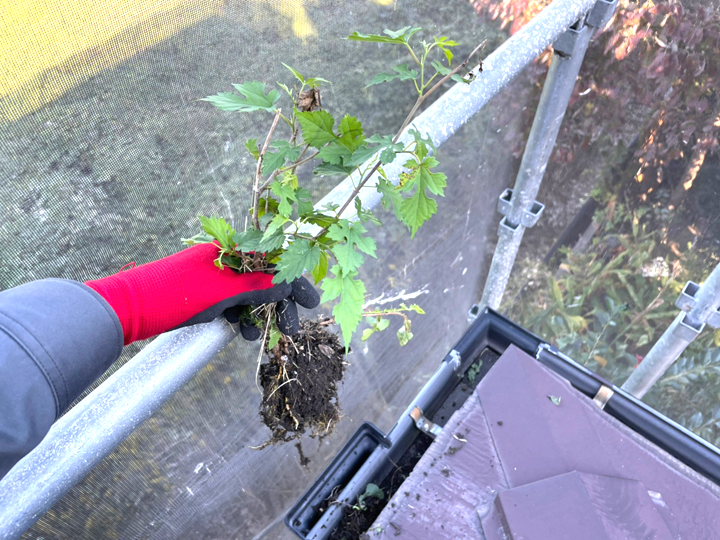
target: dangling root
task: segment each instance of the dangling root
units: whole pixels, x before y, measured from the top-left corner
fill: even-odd
[[[275,308],[276,304],[267,304],[255,310],[254,314],[260,309],[264,310],[263,318],[266,322],[265,329],[257,361],[257,366],[256,370],[255,383],[258,391],[262,393],[259,382],[259,377],[263,354],[265,351],[266,345],[268,342],[271,322],[275,315]]]

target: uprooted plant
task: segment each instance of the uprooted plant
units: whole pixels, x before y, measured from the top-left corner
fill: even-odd
[[[277,82],[289,105],[280,108],[281,93],[259,81],[233,85],[237,92],[223,92],[204,99],[223,111],[267,113],[273,119],[263,144],[252,138],[244,144],[255,162],[251,207],[240,232],[222,218],[200,216],[203,233],[183,241],[190,244],[214,241],[220,246],[216,266],[240,272],[263,271],[274,273],[273,283],[292,282],[308,270],[323,292],[322,302],[337,300],[330,319],[302,322],[300,334],[292,338],[281,335],[271,314],[273,306],[256,306],[241,313],[243,324],[254,324],[262,330],[262,347],[271,361],[258,369],[264,392],[262,412],[264,422],[274,431],[270,442],[295,439],[308,429],[314,437],[328,433],[339,418],[336,385],[341,379],[351,339],[363,317],[371,321],[361,339],[389,328],[391,316],[403,320],[396,337],[403,346],[412,338],[409,312],[424,313],[416,304],[381,310],[365,305],[366,288],[358,273],[367,256],[376,257],[376,244],[365,225],[381,224],[370,208],[364,207],[360,196],[363,189],[380,192],[383,204],[410,230],[412,236],[437,210],[436,196],[443,196],[447,176],[434,170],[438,165],[432,140],[414,128],[400,141],[422,103],[449,79],[469,83],[481,67],[462,79],[458,74],[483,45],[477,47],[464,62],[453,68],[453,48],[459,44],[443,36],[413,47],[409,41],[421,28],[408,27],[378,35],[351,34],[347,40],[387,44],[406,48],[414,67],[402,64],[375,76],[367,86],[398,80],[412,82],[417,93],[417,100],[395,135],[366,135],[359,119],[346,114],[338,121],[322,107],[321,90],[330,82],[318,77],[305,77],[297,70],[284,64],[296,81],[292,88]],[[312,162],[315,174],[349,177],[353,190],[341,204],[314,205],[310,192],[299,184],[298,168]],[[397,159],[405,159],[398,185],[393,184],[383,168]],[[344,344],[325,329],[331,322],[339,325]]]

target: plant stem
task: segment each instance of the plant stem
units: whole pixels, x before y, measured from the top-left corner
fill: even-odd
[[[292,136],[289,142],[291,146],[292,145],[293,145],[295,141],[299,131],[299,130],[296,124],[294,127]]]
[[[289,125],[291,129],[294,129],[294,125],[292,121],[285,116],[281,114],[281,110],[279,109],[277,110],[280,117]]]
[[[273,122],[264,144],[260,152],[257,163],[254,185],[253,199],[253,213],[252,215],[254,228],[260,231],[259,216],[259,206],[260,192],[259,185],[264,154],[267,150],[274,131],[281,116],[281,109],[278,108]]]
[[[266,321],[265,330],[263,336],[257,361],[257,365],[255,377],[255,383],[258,390],[262,393],[259,383],[259,375],[262,358],[265,348],[265,344],[267,343],[270,331],[271,321],[274,315],[276,304],[265,304],[264,320]]]
[[[302,158],[306,152],[310,145],[306,145],[298,159],[300,161],[296,161],[292,166],[292,172],[294,173],[295,170],[298,166],[310,161],[315,158],[316,158],[319,152],[316,152],[312,155],[304,159],[302,159]]]
[[[287,229],[284,234],[289,235],[298,238],[310,240],[315,240],[313,237],[299,233],[295,232],[287,232]]]
[[[362,315],[364,317],[369,317],[389,315],[393,315],[402,317],[405,321],[409,321],[409,319],[404,313],[397,311],[372,311],[370,312],[363,312]]]
[[[372,311],[368,312],[364,312],[360,315],[363,317],[373,317],[389,315],[393,315],[401,317],[406,321],[411,320],[404,313],[397,311]],[[335,324],[335,316],[329,318],[322,321],[319,325],[322,326],[333,324]]]
[[[483,40],[468,56],[464,62],[456,67],[439,81],[426,93],[419,96],[407,117],[393,139],[393,143],[397,143],[404,130],[413,118],[422,102],[435,91],[442,86],[442,84],[459,71],[467,66],[473,56],[486,45],[487,40]],[[375,173],[382,164],[378,161],[367,175],[361,180],[337,213],[338,219],[369,180]],[[316,239],[324,234],[329,228],[325,227],[312,238]],[[411,48],[408,46],[416,61],[420,64]]]
[[[425,87],[429,86],[432,81],[439,75],[439,72],[436,72],[427,82],[426,84],[425,82]]]
[[[278,169],[271,174],[271,175],[260,187],[258,191],[261,193],[266,190],[269,186],[282,171],[281,169]]]
[[[382,163],[378,160],[369,173],[362,179],[354,190],[337,213],[338,220],[342,214],[359,193],[360,191],[378,169]],[[314,238],[316,239],[321,236],[327,231],[327,227],[324,227]]]
[[[445,83],[449,79],[459,71],[468,65],[472,57],[485,46],[487,40],[485,40],[477,46],[470,54],[463,63],[459,65],[441,79],[426,93],[420,96],[403,123],[394,140],[396,142],[400,135],[410,122],[416,113],[418,108],[424,101],[429,96]]]
[[[411,46],[407,43],[405,43],[405,44],[413,58],[415,62],[419,65],[421,65],[421,63],[419,59],[417,57]]]
[[[281,168],[274,171],[267,181],[264,182],[262,186],[260,186],[258,191],[261,193],[268,188],[271,183],[275,180],[279,174],[287,170],[287,168]],[[309,157],[295,163],[291,168],[294,173],[295,166],[296,167],[307,162],[312,160],[317,156],[318,152]]]

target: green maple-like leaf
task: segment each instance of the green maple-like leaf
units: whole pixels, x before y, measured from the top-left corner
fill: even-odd
[[[421,225],[437,212],[437,202],[427,195],[427,191],[435,195],[444,196],[444,189],[446,185],[446,175],[442,173],[433,173],[430,169],[438,165],[437,159],[428,156],[420,163],[413,160],[405,164],[410,167],[410,172],[401,174],[402,187],[399,189],[403,192],[415,191],[410,197],[405,199],[401,202],[399,210],[401,221],[410,227],[412,238]]]
[[[390,183],[386,178],[381,176],[379,179],[377,186],[377,191],[382,194],[382,204],[385,209],[392,208],[395,216],[398,220],[403,221],[400,212],[400,206],[402,203],[403,199],[398,187]]]
[[[333,246],[332,251],[341,267],[348,269],[348,271],[357,269],[363,264],[364,258],[361,253],[353,249],[351,245],[342,243]]]
[[[327,228],[338,220],[336,217],[332,216],[314,210],[303,216],[303,222],[305,222],[317,225],[322,228]]]
[[[250,229],[240,233],[236,233],[233,237],[234,242],[237,244],[237,250],[244,252],[249,252],[256,251],[263,236],[263,232],[255,229]]]
[[[424,139],[420,132],[414,129],[410,129],[408,133],[414,137],[415,145],[415,153],[421,162],[428,154],[430,149],[437,153],[437,149],[429,134]]]
[[[405,346],[413,337],[413,333],[405,327],[403,326],[396,333],[398,341],[401,346]]]
[[[199,216],[202,228],[208,235],[217,240],[221,247],[226,250],[231,251],[234,249],[235,245],[233,239],[235,232],[231,225],[221,218]]]
[[[332,85],[332,82],[323,78],[317,77],[306,78],[305,82],[307,85],[314,89],[318,89],[321,83]]]
[[[287,186],[294,190],[297,190],[299,186],[299,180],[297,176],[290,171],[286,171],[282,177],[281,177],[280,181],[282,185]]]
[[[297,239],[289,244],[285,250],[281,255],[276,265],[277,273],[273,278],[273,283],[278,284],[284,282],[290,283],[294,280],[301,276],[305,269],[314,269],[318,263],[322,253],[320,247],[306,239]]]
[[[247,141],[246,140],[245,146],[248,151],[253,158],[257,161],[259,158],[259,152],[257,143],[257,139],[251,139]]]
[[[377,317],[375,321],[371,327],[364,330],[362,336],[362,341],[366,341],[370,336],[377,332],[383,331],[389,327],[390,322],[387,318]]]
[[[339,127],[339,133],[338,142],[348,150],[353,152],[364,145],[365,138],[364,135],[362,125],[356,118],[349,115],[346,115],[341,121]]]
[[[314,279],[315,285],[321,282],[327,274],[329,265],[329,258],[326,252],[322,251],[318,262],[312,270],[311,272]]]
[[[432,60],[431,64],[436,70],[439,73],[444,76],[450,74],[452,70],[444,66],[437,60]],[[461,82],[469,84],[470,81],[463,79],[459,74],[453,74],[450,78],[456,82]]]
[[[320,148],[329,142],[335,141],[337,138],[333,130],[334,120],[330,114],[322,109],[318,111],[304,112],[297,112],[297,117],[302,129],[303,137],[306,143],[316,148]]]
[[[358,275],[356,271],[345,272],[336,264],[331,270],[335,277],[326,277],[321,284],[323,292],[321,302],[331,301],[339,297],[340,301],[333,309],[333,315],[340,328],[347,351],[349,346],[352,336],[361,320],[366,289],[362,281],[354,278]]]
[[[366,142],[351,153],[346,151],[345,153],[338,151],[338,156],[342,157],[344,166],[357,166],[366,162],[374,156],[379,153],[379,161],[383,164],[391,163],[396,158],[396,152],[403,151],[404,145],[397,143],[393,143],[392,136],[386,136],[374,135],[364,141]],[[371,147],[366,144],[369,143],[375,145]]]
[[[277,230],[270,234],[265,234],[259,243],[258,242],[257,251],[263,253],[268,253],[280,249],[283,245],[285,241],[285,233],[281,230]]]
[[[344,163],[345,159],[350,157],[353,154],[346,147],[333,142],[333,143],[327,145],[320,149],[318,153],[318,158],[331,165],[340,165]]]
[[[381,152],[380,157],[380,162],[386,165],[393,162],[396,156],[396,148],[392,147],[387,147]],[[403,145],[396,145],[399,146],[401,150]]]
[[[355,150],[352,154],[348,153],[344,158],[344,166],[356,166],[360,165],[364,163],[370,159],[378,152],[378,148],[372,148],[365,145]]]
[[[356,197],[354,203],[357,218],[363,223],[371,222],[378,226],[382,225],[381,221],[373,214],[372,210],[365,209],[362,205],[361,199],[358,197]]]
[[[379,152],[379,161],[383,164],[387,164],[391,162],[395,159],[395,148],[399,147],[402,149],[402,145],[396,145],[390,147],[380,146],[371,147],[363,145],[351,153],[342,146],[336,151],[331,151],[327,154],[323,154],[323,150],[330,147],[324,147],[320,152],[320,156],[328,155],[333,159],[342,159],[343,166],[348,167],[354,167],[365,163]],[[326,161],[330,161],[328,158]]]
[[[353,166],[336,165],[328,163],[322,163],[316,167],[313,172],[316,175],[348,175],[356,168]]]
[[[386,29],[382,32],[387,35],[394,39],[402,39],[405,43],[414,34],[422,29],[421,27],[414,27],[408,26],[400,29],[401,30],[393,31]]]
[[[268,222],[273,219],[274,215],[278,213],[278,202],[272,197],[262,197],[259,202],[258,215],[261,226],[264,229]]]
[[[312,196],[309,191],[305,188],[299,187],[295,192],[295,196],[298,206],[298,215],[302,217],[313,213],[314,209],[314,205],[312,200]]]
[[[376,75],[366,87],[367,88],[374,85],[392,81],[397,79],[401,81],[410,80],[416,80],[419,76],[419,72],[413,69],[411,71],[406,63],[392,68],[394,73],[385,72]]]
[[[362,265],[364,258],[359,251],[375,257],[376,244],[373,238],[361,236],[367,232],[362,224],[342,219],[328,229],[327,236],[331,239],[341,243],[332,246],[332,251],[336,258],[341,268],[346,272],[354,271]]]
[[[296,202],[295,190],[291,186],[278,181],[271,182],[270,188],[273,194],[280,198],[278,208],[279,213],[285,216],[290,216],[292,212],[292,203]]]
[[[267,225],[264,234],[263,239],[269,236],[277,231],[282,229],[283,225],[289,220],[286,216],[279,214],[272,216],[272,218]]]
[[[264,83],[254,81],[241,84],[233,84],[233,87],[243,96],[230,92],[222,92],[216,95],[201,99],[201,101],[207,101],[219,109],[227,111],[250,112],[261,110],[274,112],[275,108],[274,106],[281,96],[277,90],[272,90],[265,95],[265,87]]]
[[[287,171],[281,180],[272,182],[270,186],[271,192],[280,199],[277,203],[277,214],[288,217],[292,214],[293,204],[297,203],[298,207],[298,213],[301,217],[313,212],[313,207],[312,196],[308,190],[298,186],[298,180],[297,176]]]
[[[383,149],[380,155],[380,160],[382,164],[386,164],[390,163],[395,159],[396,153],[404,150],[404,146],[402,144],[393,142],[393,137],[389,135],[381,136],[376,134],[366,140],[367,142],[373,144],[379,144],[375,149],[378,150]]]
[[[383,164],[391,163],[396,158],[396,152],[404,150],[404,145],[393,142],[392,136],[386,136],[374,135],[364,142],[376,145],[372,147],[364,145],[356,150],[351,155],[344,158],[344,164],[347,166],[356,166],[362,164],[379,152],[379,161]]]
[[[290,66],[284,63],[281,64],[290,71],[295,77],[297,79],[302,83],[305,83],[305,78],[296,70]]]
[[[446,57],[448,64],[452,64],[453,54],[450,48],[459,45],[458,43],[444,36],[440,37],[435,37],[434,40],[436,46],[442,50]]]
[[[288,141],[279,141],[275,141],[269,146],[278,150],[277,152],[266,152],[263,159],[262,171],[263,175],[267,175],[284,166],[286,161],[294,162],[299,156],[301,152],[301,148],[296,146],[292,146]]]
[[[190,246],[194,245],[207,243],[211,243],[214,239],[213,237],[204,232],[201,232],[189,238],[182,238],[181,241],[183,243]]]
[[[285,241],[285,235],[283,229],[283,225],[289,220],[285,215],[277,214],[272,219],[268,225],[261,239],[257,245],[257,251],[266,253],[273,251],[282,247]]]
[[[331,82],[319,77],[306,78],[293,68],[283,63],[282,65],[288,69],[300,82],[309,86],[314,89],[319,87],[319,83],[333,84]],[[290,94],[289,90],[287,94]]]
[[[404,44],[408,42],[409,38],[421,29],[420,27],[412,27],[408,26],[396,31],[384,30],[385,35],[369,34],[362,34],[355,32],[347,37],[348,40],[353,41],[381,43]]]

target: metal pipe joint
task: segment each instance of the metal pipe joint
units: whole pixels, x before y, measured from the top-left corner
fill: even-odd
[[[623,385],[623,389],[639,398],[643,397],[685,350],[702,332],[706,325],[716,328],[720,327],[720,278],[720,266],[719,264],[701,286],[691,281],[687,282],[675,304],[681,311],[648,353],[640,364]]]

